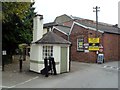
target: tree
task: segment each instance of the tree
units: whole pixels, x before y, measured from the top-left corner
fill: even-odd
[[[32,8],[32,5],[35,3],[27,2],[2,2],[2,49],[7,51],[8,56],[9,55],[12,55],[15,51],[15,49],[19,47],[17,46],[22,43],[30,43],[32,40],[32,30],[33,18],[35,14],[34,12],[34,8]]]

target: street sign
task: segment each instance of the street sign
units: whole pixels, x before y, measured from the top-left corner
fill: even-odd
[[[98,51],[99,49],[99,47],[97,46],[89,46],[89,50],[92,51]]]
[[[103,45],[99,46],[99,52],[103,52],[103,46],[101,46]]]
[[[89,46],[89,50],[91,51],[95,51],[99,50],[99,38],[88,38]]]
[[[99,43],[99,38],[88,38],[88,42],[91,43]]]

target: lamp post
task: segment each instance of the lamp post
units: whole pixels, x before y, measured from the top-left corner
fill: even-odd
[[[101,8],[97,6],[92,8],[94,9],[93,12],[96,12],[96,37],[98,37],[98,33],[97,35],[98,31],[98,11],[101,11],[99,9]]]

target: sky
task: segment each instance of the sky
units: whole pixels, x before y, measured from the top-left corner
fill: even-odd
[[[97,6],[100,7],[98,14],[98,21],[101,22],[107,23],[110,24],[118,24],[118,3],[120,0],[35,0],[35,4],[34,7],[36,8],[35,11],[36,12],[39,14],[43,15],[44,19],[44,23],[46,23],[53,22],[56,17],[64,14],[70,15],[78,17],[92,20],[96,20],[96,14],[97,13],[93,12],[93,7]]]

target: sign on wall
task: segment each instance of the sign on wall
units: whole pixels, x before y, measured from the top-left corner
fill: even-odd
[[[99,50],[99,38],[88,38],[89,46],[89,50],[91,51],[95,51]]]
[[[83,38],[79,38],[78,40],[77,38],[77,50],[80,51],[84,51],[84,39]]]
[[[99,38],[88,38],[88,42],[91,43],[99,43]]]

